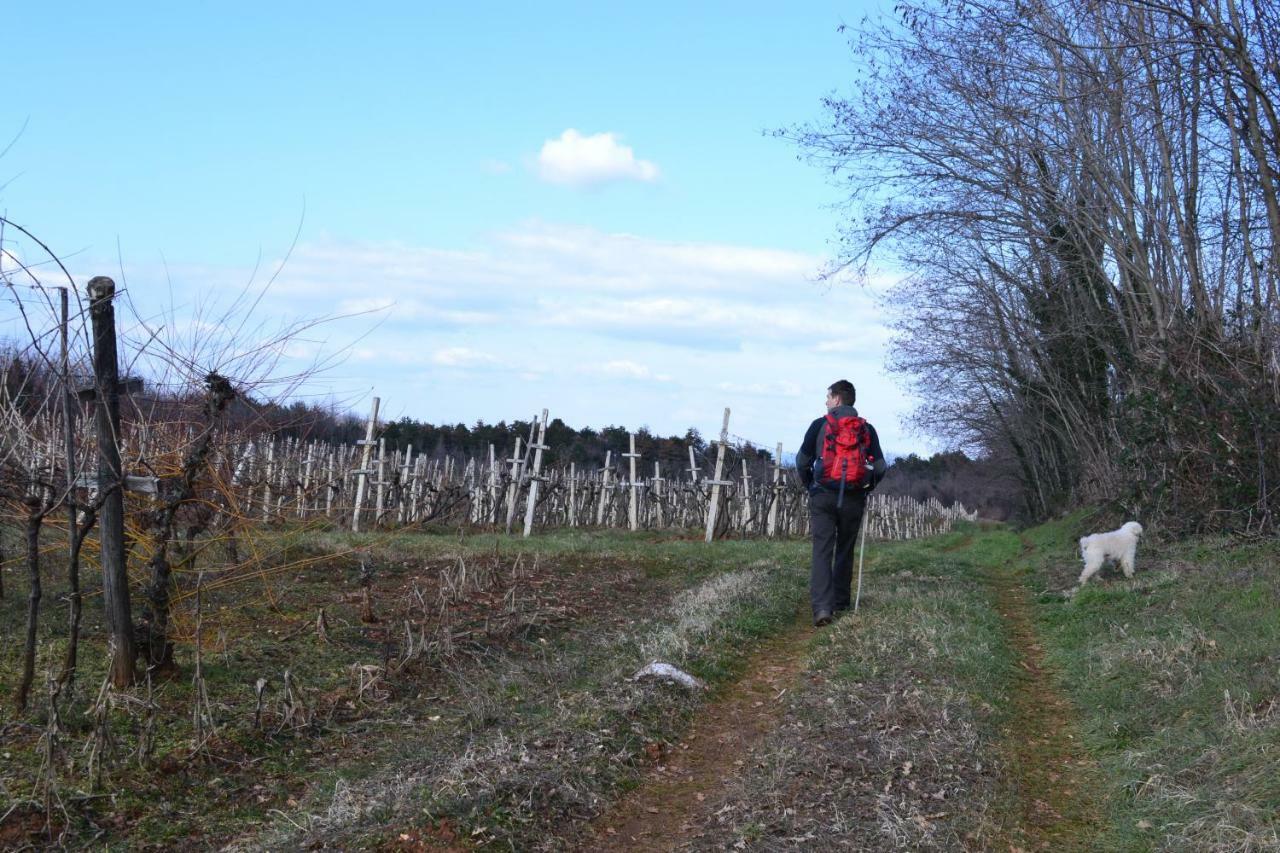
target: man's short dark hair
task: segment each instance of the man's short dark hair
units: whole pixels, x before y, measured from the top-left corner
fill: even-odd
[[[832,384],[828,389],[829,393],[840,398],[843,405],[852,406],[856,400],[856,390],[853,384],[847,380],[842,379]]]

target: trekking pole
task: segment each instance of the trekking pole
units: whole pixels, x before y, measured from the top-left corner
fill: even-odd
[[[860,520],[860,533],[859,558],[856,595],[853,609],[855,614],[858,612],[862,583],[863,565],[863,561],[865,550],[865,539],[866,517],[870,509],[870,502],[868,501],[864,508],[864,511]]]

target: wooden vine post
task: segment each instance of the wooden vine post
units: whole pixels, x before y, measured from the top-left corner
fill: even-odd
[[[611,475],[612,451],[606,451],[606,459],[604,468],[602,470],[602,480],[599,504],[597,508],[597,517],[596,522],[597,526],[603,526],[606,514],[606,504],[608,500],[608,492],[611,482]]]
[[[523,461],[521,454],[522,438],[518,435],[515,440],[515,444],[512,457],[508,460],[510,464],[510,472],[506,503],[508,507],[506,529],[509,534],[515,511],[515,505],[521,480],[521,469]]]
[[[638,500],[637,461],[640,455],[636,453],[635,444],[635,433],[629,433],[629,452],[621,455],[629,460],[629,530],[634,531],[638,530]]]
[[[709,543],[713,540],[718,512],[721,487],[733,483],[722,479],[726,444],[728,439],[728,427],[730,415],[730,408],[726,407],[724,411],[723,423],[717,450],[717,455],[713,479],[704,482],[712,487],[710,501],[708,508],[705,541]]]
[[[499,498],[500,491],[499,486],[499,478],[494,445],[490,442],[488,447],[489,463],[489,495],[488,518],[489,523],[496,525],[498,516]]]
[[[532,529],[537,497],[539,482],[543,479],[540,475],[543,450],[549,449],[545,444],[545,439],[548,415],[548,410],[543,408],[536,443],[532,446],[534,450],[533,464],[527,501],[523,532],[523,538],[529,538]]]
[[[96,423],[99,464],[97,486],[102,504],[99,514],[100,561],[103,575],[103,599],[106,623],[112,648],[110,663],[111,682],[120,689],[133,683],[136,651],[130,601],[124,537],[124,479],[118,443],[120,434],[118,356],[113,301],[116,286],[111,278],[100,276],[90,280],[87,286],[94,346],[93,358],[96,389]]]
[[[397,521],[401,524],[405,523],[408,516],[408,501],[405,497],[414,493],[416,477],[411,478],[411,464],[413,460],[413,446],[410,442],[407,446],[401,468],[399,481],[400,493],[397,512]],[[413,521],[412,517],[407,520]]]
[[[567,510],[568,522],[568,526],[572,528],[577,526],[576,499],[576,463],[571,462],[570,466],[568,492],[568,506]]]
[[[655,525],[660,528],[665,526],[663,507],[663,501],[664,497],[662,484],[665,482],[660,473],[660,463],[655,460],[654,467],[654,474],[651,482],[653,486],[655,500],[654,505],[655,517]]]
[[[362,454],[360,468],[356,471],[357,481],[352,520],[352,532],[359,532],[359,522],[367,481],[372,450],[375,443],[374,436],[376,430],[380,398],[373,397],[371,413],[367,423],[365,438],[356,443],[362,445]]]
[[[272,498],[271,487],[271,482],[274,475],[275,451],[275,441],[269,438],[266,471],[263,483],[262,510],[262,519],[264,523],[270,519],[270,507]]]
[[[385,509],[385,488],[387,484],[386,475],[386,454],[385,437],[379,437],[378,442],[378,454],[376,462],[375,501],[375,512],[373,524],[375,529],[382,523]]]
[[[772,468],[773,472],[771,497],[766,530],[767,535],[771,537],[775,535],[777,528],[778,511],[781,500],[782,443],[778,442]]]

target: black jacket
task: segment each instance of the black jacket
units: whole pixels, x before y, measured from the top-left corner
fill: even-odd
[[[804,486],[809,489],[814,489],[814,476],[813,465],[817,455],[816,441],[819,431],[827,416],[823,416],[814,420],[808,429],[796,458],[797,471]],[[872,475],[872,489],[885,477],[888,467],[879,443],[878,435],[874,427],[868,421],[867,425],[871,440],[871,454],[873,458]],[[838,416],[857,416],[857,410],[851,406],[840,406],[828,413]]]

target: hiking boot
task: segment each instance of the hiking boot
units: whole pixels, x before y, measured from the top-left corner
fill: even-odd
[[[817,613],[814,618],[814,627],[823,627],[832,623],[832,614],[828,611],[824,610]]]

